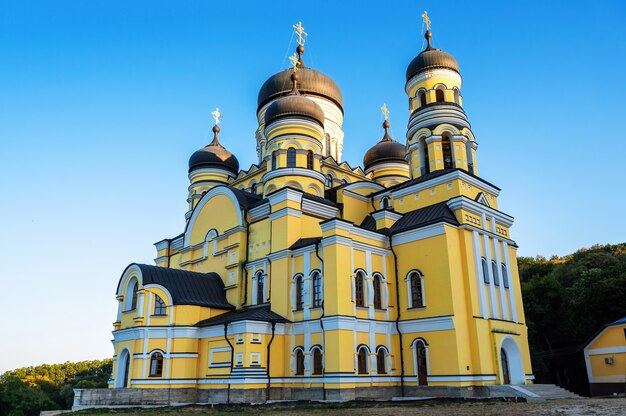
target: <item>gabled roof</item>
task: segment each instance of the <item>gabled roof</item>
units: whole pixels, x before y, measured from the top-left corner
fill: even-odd
[[[626,317],[624,317],[610,323],[604,325],[597,331],[584,343],[583,343],[581,347],[579,347],[579,351],[585,348],[596,340],[597,337],[607,328],[613,326],[619,325],[626,324]]]
[[[366,216],[362,222],[359,226],[360,227],[368,230],[375,231],[376,231],[376,221],[371,214],[367,216]]]
[[[379,191],[372,194],[375,195],[386,192],[401,189],[436,178],[455,171],[461,171],[466,174],[473,178],[482,182],[487,185],[496,189],[500,190],[501,189],[483,179],[462,169],[458,168],[451,169],[446,169],[438,170],[422,175],[419,177],[399,184],[391,187],[385,190]]]
[[[445,222],[455,226],[459,225],[453,212],[451,211],[446,202],[441,202],[436,204],[405,213],[402,218],[395,222],[390,229],[392,234],[417,228],[440,222]]]
[[[301,238],[296,241],[289,249],[294,250],[315,244],[321,241],[321,237],[314,237],[310,238]]]
[[[247,209],[263,199],[260,195],[255,194],[245,191],[229,186],[229,189],[233,191],[241,207],[242,208]]]
[[[330,199],[307,193],[303,193],[303,198],[304,198],[334,207],[339,207],[340,205],[334,201]]]
[[[134,263],[129,266],[137,266],[141,271],[142,285],[156,284],[162,286],[168,290],[172,297],[172,301],[174,305],[193,305],[210,307],[222,309],[236,309],[226,299],[224,285],[222,280],[218,274],[213,272],[207,273],[199,273],[182,270],[163,267]],[[122,276],[127,272],[125,271]]]
[[[256,307],[251,307],[235,311],[228,312],[215,317],[200,321],[195,326],[200,327],[204,327],[248,320],[252,321],[265,322],[286,323],[291,322],[271,310],[269,304]]]

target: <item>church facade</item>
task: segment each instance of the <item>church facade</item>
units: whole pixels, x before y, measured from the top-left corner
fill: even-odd
[[[118,312],[113,331],[114,359],[110,388],[182,389],[204,395],[206,401],[261,401],[269,399],[327,399],[382,398],[411,394],[422,386],[461,387],[532,383],[533,378],[516,259],[516,245],[509,234],[514,218],[499,209],[499,188],[479,175],[478,146],[462,104],[462,80],[456,59],[431,45],[431,30],[426,31],[427,46],[407,67],[405,90],[411,112],[405,138],[400,143],[388,135],[389,123],[385,116],[384,137],[365,154],[362,168],[341,161],[344,143],[342,94],[333,79],[304,65],[304,32],[300,24],[295,26],[299,44],[291,67],[268,78],[258,95],[257,164],[240,171],[237,159],[221,143],[228,143],[227,127],[221,136],[217,110],[213,141],[190,156],[188,206],[183,233],[156,243],[156,265],[130,264],[122,274],[117,289]]]

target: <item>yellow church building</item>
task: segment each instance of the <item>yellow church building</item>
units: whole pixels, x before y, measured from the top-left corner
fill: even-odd
[[[220,128],[218,110],[214,111],[213,141],[190,156],[187,220],[182,234],[156,242],[156,265],[130,264],[122,273],[116,292],[118,310],[113,332],[114,358],[108,400],[129,391],[147,405],[166,392],[182,402],[258,402],[277,399],[344,400],[419,395],[420,388],[472,389],[505,384],[531,384],[533,379],[516,257],[516,245],[509,232],[514,219],[499,208],[499,188],[479,175],[478,145],[463,107],[462,79],[457,61],[449,54],[432,46],[432,32],[426,30],[427,47],[408,64],[405,87],[410,113],[405,142],[391,138],[385,105],[384,137],[373,141],[360,168],[341,161],[344,148],[343,103],[340,88],[330,77],[305,65],[303,26],[295,25],[298,45],[290,68],[274,74],[262,85],[258,97],[256,144],[258,163],[242,171],[236,157],[224,147],[229,142],[228,127]]]
[[[605,325],[584,345],[583,350],[591,395],[595,396],[624,394],[626,391],[626,316],[620,319]]]

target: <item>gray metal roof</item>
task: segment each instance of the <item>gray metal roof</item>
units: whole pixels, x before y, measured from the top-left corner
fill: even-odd
[[[290,321],[272,311],[271,310],[269,305],[262,305],[225,313],[215,317],[200,321],[194,326],[202,327],[218,325],[246,320],[264,322],[287,323]]]

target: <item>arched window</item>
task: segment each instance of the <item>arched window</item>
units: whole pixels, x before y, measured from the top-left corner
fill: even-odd
[[[163,355],[159,352],[155,352],[151,355],[150,362],[150,370],[149,377],[161,377],[163,370]]]
[[[382,309],[382,294],[383,284],[382,279],[380,275],[375,275],[373,280],[374,300],[374,308],[377,309]]]
[[[314,169],[314,158],[313,151],[309,150],[307,152],[307,169]]]
[[[326,175],[326,186],[330,188],[334,187],[333,186],[333,176],[331,174],[327,174],[329,175]]]
[[[419,272],[415,271],[409,275],[410,299],[410,303],[409,307],[413,308],[417,308],[425,306],[424,304],[423,287],[423,276]]]
[[[389,209],[391,208],[391,204],[389,198],[387,197],[383,197],[381,201],[381,208],[384,209]]]
[[[273,170],[277,168],[277,156],[276,152],[272,152],[271,159],[271,169]]]
[[[483,280],[485,284],[489,284],[490,283],[489,276],[487,261],[484,257],[481,258],[482,266]]]
[[[431,171],[430,166],[430,159],[429,154],[428,143],[426,143],[425,139],[423,139],[423,143],[424,161],[424,173],[428,173]]]
[[[424,91],[420,91],[419,93],[419,97],[420,107],[425,106],[427,103],[426,98],[426,94]]]
[[[312,355],[313,361],[313,370],[312,374],[315,375],[321,375],[323,372],[323,368],[322,353],[320,348],[314,346]]]
[[[444,91],[442,88],[438,88],[435,92],[436,98],[436,102],[444,102],[445,100],[444,95]]]
[[[133,278],[129,283],[127,287],[126,296],[126,301],[125,299],[126,306],[125,311],[131,311],[137,309],[137,303],[138,293],[137,295],[138,287],[138,283],[137,279]]]
[[[251,185],[251,193],[256,194],[257,190],[257,183],[255,183]]]
[[[329,156],[331,155],[331,141],[330,134],[327,133],[326,136],[326,155]]]
[[[499,286],[500,284],[497,271],[497,266],[496,262],[492,260],[492,273],[494,281],[494,285]]]
[[[368,351],[366,347],[365,346],[361,346],[358,350],[357,357],[357,364],[358,374],[367,374],[368,372],[368,366],[367,362],[368,356]]]
[[[456,88],[454,88],[454,101],[456,104],[460,104],[460,97],[459,90]]]
[[[418,379],[418,385],[427,385],[428,368],[427,359],[427,350],[425,342],[421,339],[419,339],[414,342],[415,356],[415,367]]]
[[[296,166],[296,149],[294,148],[289,148],[287,151],[287,167],[290,168],[295,168]]]
[[[303,277],[301,276],[297,276],[295,280],[295,288],[296,294],[295,292],[296,297],[295,304],[295,309],[299,311],[303,309]]]
[[[365,277],[362,272],[358,272],[355,277],[355,297],[356,305],[359,306],[364,307],[365,305],[364,290],[364,283]]]
[[[506,265],[503,262],[501,265],[502,276],[503,284],[505,288],[509,288],[509,283]]]
[[[304,375],[304,355],[303,350],[299,347],[298,347],[295,352],[295,360],[296,362],[295,375]]]
[[[313,308],[320,307],[322,302],[322,288],[321,275],[319,272],[315,271],[312,276],[312,285],[313,291],[312,306]]]
[[[377,350],[376,358],[377,364],[377,373],[380,374],[385,374],[387,373],[386,366],[386,361],[387,351],[384,346],[380,346]]]
[[[265,293],[264,276],[262,272],[258,272],[256,276],[256,287],[257,291],[256,295],[256,304],[261,304],[265,302]]]
[[[166,314],[166,305],[162,298],[160,296],[156,295],[155,296],[155,297],[154,315],[159,316],[165,316]]]
[[[442,139],[442,147],[444,166],[445,169],[450,169],[454,167],[454,163],[452,151],[451,141],[449,136],[444,135]]]

